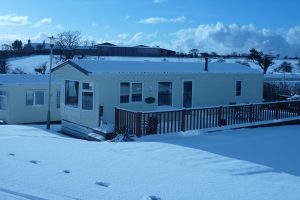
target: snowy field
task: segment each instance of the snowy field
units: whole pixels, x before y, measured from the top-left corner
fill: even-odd
[[[9,58],[8,60],[9,66],[10,64],[11,69],[20,68],[25,72],[28,73],[35,73],[34,68],[38,67],[45,63],[47,63],[46,64],[49,70],[50,57],[47,55],[38,55],[34,56],[29,56],[13,58]],[[101,59],[108,60],[124,60],[124,59],[132,61],[141,61],[148,60],[157,62],[159,61],[182,62],[204,62],[204,58],[172,58],[166,57],[168,58],[158,57],[154,58],[148,57],[106,57],[90,56],[85,58],[86,59],[97,60],[103,60]],[[269,68],[268,73],[270,73],[284,61],[289,62],[291,63],[293,68],[292,72],[295,73],[300,73],[300,67],[297,65],[299,61],[297,60],[284,60],[280,59],[276,60],[277,59],[273,60],[274,64]],[[261,70],[259,66],[253,63],[252,61],[243,59],[225,59],[226,64],[227,63],[234,63],[238,61],[246,61],[249,63],[250,67],[256,69]],[[53,67],[57,66],[57,65],[62,63],[62,59],[61,61],[57,55],[53,60]],[[219,60],[217,59],[212,59],[211,62],[216,62]]]
[[[0,200],[43,200],[47,199],[86,200],[118,200],[122,199],[137,200],[233,200],[299,200],[300,194],[300,125],[265,128],[231,130],[209,133],[187,132],[183,134],[144,137],[134,142],[90,142],[62,136],[53,130],[52,132],[41,129],[42,126],[20,126],[2,125],[0,129]]]

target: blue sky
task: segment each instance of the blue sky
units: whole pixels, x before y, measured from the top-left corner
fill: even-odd
[[[142,44],[152,46],[159,46],[187,52],[193,48],[197,48],[201,51],[214,51],[219,53],[246,52],[253,47],[269,53],[276,53],[294,55],[300,55],[300,2],[296,0],[275,1],[269,0],[253,0],[249,1],[235,0],[187,0],[183,1],[175,0],[66,0],[55,1],[45,0],[40,1],[36,0],[0,0],[0,43],[8,43],[16,39],[42,41],[48,36],[69,30],[79,30],[83,38],[93,40],[98,43],[106,41],[121,45],[135,45]]]

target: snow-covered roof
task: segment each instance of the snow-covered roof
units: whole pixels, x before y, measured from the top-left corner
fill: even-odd
[[[35,85],[48,84],[49,82],[49,75],[42,75],[24,74],[1,74],[0,77],[0,86],[3,85]],[[52,84],[57,84],[59,83],[59,79],[53,76],[52,77]]]
[[[91,74],[114,73],[173,73],[229,73],[252,74],[262,74],[259,71],[246,66],[234,63],[208,63],[208,71],[204,71],[205,63],[185,62],[177,62],[161,61],[157,62],[149,61],[131,61],[125,60],[121,61],[93,60],[78,59],[80,60],[70,60],[60,65],[53,69],[54,71],[68,64],[69,64],[86,74],[93,73]]]

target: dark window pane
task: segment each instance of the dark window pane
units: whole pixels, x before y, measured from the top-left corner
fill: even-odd
[[[129,98],[130,86],[129,82],[123,82],[121,83],[120,84],[120,103],[129,103]]]
[[[26,94],[26,105],[32,106],[34,103],[34,92],[32,91],[27,91]]]
[[[38,92],[35,92],[35,105],[43,105],[44,103],[44,92],[40,91],[36,91]]]
[[[172,105],[172,83],[170,82],[159,82],[158,85],[158,106],[165,105]]]
[[[82,95],[82,109],[87,110],[93,110],[93,93],[91,92],[83,92]]]
[[[78,81],[72,81],[66,80],[65,83],[65,105],[71,106],[74,107],[78,107],[78,103],[79,83]]]
[[[183,101],[183,107],[188,108],[192,107],[192,81],[186,81],[184,82]]]
[[[236,96],[241,96],[241,81],[236,81]]]
[[[132,86],[132,100],[130,101],[134,102],[137,102],[142,101],[142,83],[133,83]]]

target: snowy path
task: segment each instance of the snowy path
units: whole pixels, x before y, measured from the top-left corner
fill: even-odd
[[[97,142],[91,142],[59,136],[35,127],[25,126],[0,126],[0,199],[42,200],[47,199],[69,199],[73,200],[86,199],[103,199],[116,200],[120,199],[141,200],[162,199],[160,200],[205,199],[215,200],[223,199],[261,199],[272,200],[281,199],[298,200],[300,195],[300,150],[299,146],[300,138],[300,125],[294,126],[234,130],[191,136],[184,136],[179,134],[160,136],[146,137],[134,142],[123,143]]]

